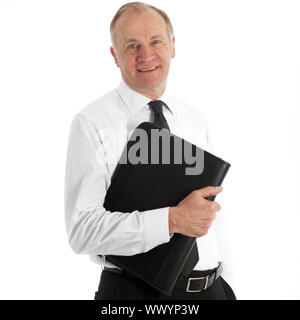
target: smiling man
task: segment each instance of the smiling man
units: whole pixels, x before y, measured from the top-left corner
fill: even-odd
[[[166,89],[171,60],[175,57],[175,39],[172,25],[166,13],[155,7],[139,2],[133,2],[124,5],[118,10],[111,23],[111,35],[112,45],[110,50],[116,65],[120,70],[122,79],[118,87],[85,107],[75,116],[70,131],[65,184],[65,212],[67,232],[70,244],[75,252],[81,254],[89,254],[92,260],[103,267],[99,285],[94,299],[235,299],[234,293],[225,279],[231,281],[231,268],[225,239],[223,217],[216,214],[221,208],[218,202],[204,199],[222,192],[222,188],[214,187],[207,187],[193,191],[176,206],[160,208],[146,211],[120,212],[111,212],[106,210],[103,205],[107,190],[111,182],[111,178],[132,131],[142,122],[149,121],[205,149],[210,149],[210,144],[207,123],[199,109],[169,94]],[[171,296],[167,296],[98,256],[113,255],[129,256],[145,252],[170,241],[173,232],[197,238],[192,269],[188,275],[180,275]],[[193,281],[194,291],[189,287]],[[189,85],[185,80],[182,85]]]
[[[123,9],[113,20],[111,26],[111,32],[113,45],[111,52],[114,58],[116,65],[120,68],[122,77],[126,84],[137,92],[154,100],[159,98],[165,90],[169,71],[171,58],[175,57],[175,49],[174,45],[175,41],[171,24],[166,24],[167,16],[162,17],[160,13],[152,9],[134,10],[129,10],[123,7]]]

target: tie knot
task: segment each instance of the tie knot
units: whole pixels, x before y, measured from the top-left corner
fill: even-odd
[[[166,120],[163,114],[162,107],[163,103],[165,106],[165,104],[163,101],[159,100],[152,100],[154,101],[150,101],[148,104],[152,110],[154,114],[154,119],[153,123],[157,126],[161,128],[164,128],[170,131],[170,129]]]
[[[150,101],[148,104],[156,114],[162,114],[162,101],[158,100],[152,100],[154,101]]]

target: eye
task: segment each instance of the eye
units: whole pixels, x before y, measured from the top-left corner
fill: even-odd
[[[161,40],[155,39],[157,40],[153,40],[153,44],[156,45],[157,45],[161,43]]]
[[[137,48],[137,44],[130,44],[128,47],[128,49],[136,49]]]

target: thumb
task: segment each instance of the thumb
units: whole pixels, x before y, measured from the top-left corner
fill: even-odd
[[[223,190],[223,187],[221,186],[208,186],[203,188],[197,189],[198,194],[205,198],[206,197],[217,195],[219,193]]]

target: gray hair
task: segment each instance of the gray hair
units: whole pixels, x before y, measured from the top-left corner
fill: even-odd
[[[142,2],[131,2],[125,4],[119,8],[112,20],[110,25],[110,29],[111,41],[114,47],[115,47],[114,27],[118,19],[121,15],[123,13],[129,10],[141,11],[142,10],[151,9],[155,11],[162,16],[166,23],[168,32],[169,38],[172,44],[172,37],[174,33],[173,27],[169,17],[168,16],[164,11],[153,6]]]

